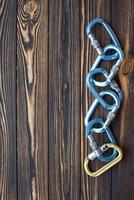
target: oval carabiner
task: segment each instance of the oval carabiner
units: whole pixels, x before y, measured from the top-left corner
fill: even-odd
[[[117,163],[122,159],[123,155],[122,151],[120,147],[114,144],[108,143],[109,144],[105,144],[106,148],[112,148],[116,151],[118,152],[118,156],[110,162],[108,163],[98,170],[94,172],[91,171],[89,167],[89,165],[90,159],[87,157],[84,162],[84,168],[86,172],[89,176],[96,177],[102,174]]]
[[[99,43],[96,39],[93,33],[93,30],[92,30],[95,25],[97,24],[101,24],[103,27],[104,25],[104,27],[110,36],[113,42],[114,45],[115,43],[115,45],[120,47],[120,44],[115,34],[109,25],[106,21],[103,21],[105,20],[101,18],[97,18],[93,20],[92,20],[88,25],[86,30],[87,34],[91,41],[92,46],[96,49],[99,55],[101,55],[103,52],[102,48],[100,47]],[[117,58],[118,58],[118,52],[115,53],[111,55],[105,55],[105,60],[113,60]]]

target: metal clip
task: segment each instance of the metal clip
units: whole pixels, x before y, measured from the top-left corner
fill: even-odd
[[[87,34],[90,40],[93,47],[99,54],[96,59],[87,76],[86,81],[89,88],[95,99],[87,113],[85,119],[86,133],[87,139],[88,137],[90,147],[93,151],[88,154],[88,156],[85,160],[84,165],[86,172],[90,175],[95,177],[100,175],[121,160],[122,156],[122,152],[120,148],[116,144],[114,137],[109,127],[110,123],[114,118],[123,98],[123,94],[117,83],[113,79],[120,67],[120,66],[124,59],[124,54],[120,46],[120,44],[116,36],[109,25],[103,19],[99,19],[92,20],[89,24],[87,28]],[[99,42],[95,37],[93,33],[93,27],[97,24],[101,24],[105,28],[107,32],[110,36],[113,44],[108,45],[101,49]],[[107,115],[105,120],[102,118],[97,118],[93,119],[91,118],[96,109],[99,103],[105,109],[109,111]],[[101,134],[106,134],[110,142],[111,143],[99,147],[96,142],[93,136],[94,133]],[[96,158],[103,162],[109,162],[104,166],[97,171],[93,172],[90,169],[88,165],[90,160],[94,160]],[[106,60],[111,61],[117,59],[116,63],[115,63],[110,70],[110,73],[105,69],[100,66],[101,61]],[[107,103],[104,97],[106,95],[111,96],[114,101],[112,104]],[[99,74],[103,75],[105,79],[104,81],[96,81],[95,76]],[[108,156],[102,154],[109,148],[113,148],[112,153]],[[96,86],[101,87],[106,87],[106,89],[101,91],[97,91]],[[107,90],[107,86],[110,86],[110,90]],[[117,155],[118,152],[118,157]]]
[[[108,105],[103,99],[98,93],[95,88],[95,86],[98,86],[103,87],[108,85],[107,82],[108,81],[100,82],[94,80],[94,76],[99,73],[103,74],[106,78],[108,77],[108,73],[105,69],[101,68],[97,68],[97,69],[90,71],[90,72],[87,76],[86,81],[89,88],[96,99],[98,99],[98,100],[103,107],[103,108],[107,109]],[[109,95],[111,95],[114,99],[119,99],[121,102],[121,98],[120,100],[117,95],[115,95],[117,94],[113,95],[112,91],[110,91]],[[115,88],[115,91],[117,91],[117,88]],[[115,98],[113,97],[116,96],[117,96],[117,98]],[[114,84],[113,87],[112,89],[114,89]],[[112,83],[116,83],[115,81]],[[110,81],[109,84],[111,83]],[[119,92],[121,92],[120,90]],[[110,94],[111,92],[112,94]],[[116,85],[117,87],[117,84]],[[118,94],[119,96],[119,93]]]
[[[109,144],[105,144],[104,147],[104,148],[109,149],[107,148],[112,148],[118,152],[118,156],[114,159],[108,163],[98,170],[94,172],[92,171],[91,170],[89,167],[90,160],[89,157],[86,158],[84,162],[84,167],[86,172],[89,176],[96,177],[104,173],[105,172],[117,163],[122,159],[123,155],[122,151],[120,147],[114,144],[108,143]]]
[[[119,57],[117,61],[112,67],[110,71],[110,73],[107,78],[106,81],[108,85],[114,77],[118,71],[120,67],[120,66],[122,63],[124,59],[124,54],[121,48],[117,46],[111,44],[107,46],[104,48],[105,55],[109,50],[114,50],[119,53],[118,54]],[[105,60],[105,56],[104,56],[101,58]]]
[[[103,90],[105,91],[102,91],[98,94],[101,99],[103,99],[104,96],[107,95],[111,96],[114,100],[114,103],[113,104],[109,104],[107,103],[103,100],[106,103],[103,103],[103,107],[107,110],[110,110],[110,112],[109,114],[108,112],[107,119],[109,122],[112,121],[115,115],[114,115],[117,111],[121,103],[121,98],[120,100],[119,95],[112,91],[108,90]],[[87,126],[90,120],[92,115],[95,111],[97,107],[98,104],[100,103],[102,106],[102,102],[96,98],[92,104],[86,115],[85,120],[85,125]],[[93,132],[100,132],[100,128],[95,128],[97,129],[93,129]]]
[[[114,137],[109,127],[105,128],[104,127],[104,123],[103,119],[99,118],[95,118],[97,119],[91,119],[93,120],[89,121],[88,125],[86,127],[86,133],[90,143],[90,145],[92,149],[92,150],[96,150],[99,149],[98,148],[97,144],[93,143],[94,142],[92,138],[92,142],[91,139],[90,139],[93,134],[93,131],[99,134],[106,134],[110,142],[111,143],[116,144],[115,138]],[[112,160],[116,157],[117,153],[115,150],[113,151],[111,155],[107,156],[104,156],[100,150],[98,150],[99,151],[95,153],[98,153],[98,156],[97,156],[99,160],[101,160],[103,162],[107,162]],[[94,124],[95,125],[98,124],[102,125],[102,127],[100,128],[93,128]]]
[[[92,30],[95,25],[97,24],[101,24],[106,30],[110,36],[113,42],[113,44],[114,44],[119,47],[120,47],[120,44],[116,36],[111,28],[107,22],[100,18],[98,18],[93,20],[88,24],[88,25],[86,30],[87,34],[91,41],[92,46],[96,49],[99,55],[100,55],[104,52],[103,51],[100,46],[99,43],[95,37]],[[107,55],[105,56],[105,60],[113,60],[117,58],[118,58],[118,54],[117,52],[112,55]]]

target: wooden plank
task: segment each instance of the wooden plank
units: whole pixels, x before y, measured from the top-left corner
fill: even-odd
[[[111,1],[109,0],[108,1],[102,0],[103,1],[94,0],[86,1],[82,0],[81,3],[81,17],[82,21],[81,28],[81,62],[81,76],[82,74],[81,81],[81,85],[82,107],[82,120],[84,123],[84,118],[87,111],[88,110],[91,103],[94,99],[93,97],[85,85],[85,80],[86,76],[94,62],[97,56],[88,39],[85,32],[88,22],[95,18],[104,18],[110,25],[111,23]],[[84,171],[83,166],[84,158],[88,155],[87,144],[87,140],[85,136],[84,135],[84,127],[82,127],[81,132],[82,137],[81,138],[81,153],[82,151],[81,158],[82,161],[81,166],[81,173],[82,177],[81,184],[81,198],[84,200],[94,199],[95,200],[101,199],[106,200],[111,198],[111,170],[109,170],[104,174],[101,176],[97,178],[93,178],[88,176],[87,175]],[[104,46],[110,42],[110,38],[109,38],[107,33],[101,26],[97,26],[94,28],[94,32],[100,43]],[[99,108],[95,116],[100,117],[106,117],[106,113],[105,113],[103,108],[99,107]],[[107,142],[106,138],[102,135],[97,135],[97,142],[102,144]],[[91,168],[92,166],[93,170],[97,170],[100,166],[99,162],[95,161],[91,163]],[[111,62],[107,63],[102,62],[102,66],[107,67],[105,68],[109,70],[111,66]],[[89,101],[90,103],[87,102]]]
[[[17,105],[18,169],[18,199],[69,199],[80,199],[85,200],[110,199],[119,200],[123,198],[133,200],[133,159],[132,155],[133,149],[133,137],[132,133],[133,127],[133,118],[131,111],[133,108],[133,51],[132,47],[133,35],[133,5],[132,0],[122,1],[122,5],[117,1],[104,0],[100,1],[96,0],[80,1],[75,0],[53,1],[29,0],[18,0],[18,14],[17,77]],[[86,75],[96,56],[91,46],[85,33],[86,26],[88,21],[97,17],[101,17],[107,20],[112,26],[119,38],[125,51],[126,59],[120,72],[120,83],[125,95],[125,99],[112,127],[113,132],[119,144],[125,152],[125,157],[123,161],[103,175],[95,179],[87,176],[83,168],[83,163],[87,153],[87,140],[85,136],[84,125],[84,117],[89,105],[88,98],[93,100],[85,86],[85,81]],[[102,44],[105,44],[105,40],[108,40],[107,35],[104,30],[95,28],[95,32]],[[99,108],[97,116],[105,116],[103,109]],[[102,142],[105,141],[103,137],[97,139]],[[99,163],[95,163],[94,167],[99,167]],[[111,65],[106,68],[109,69]]]
[[[17,52],[18,50],[17,59],[18,64],[17,67],[17,113],[18,117],[17,124],[18,150],[18,199],[29,199],[27,200],[43,199],[48,200],[48,108],[47,101],[48,95],[47,84],[48,80],[47,76],[48,72],[48,58],[47,54],[48,38],[48,9],[47,1],[35,0],[26,1],[24,0],[18,0],[18,22],[17,31],[18,39]]]
[[[58,0],[56,1],[50,0],[49,3],[49,199],[63,199],[61,200],[79,199],[80,197],[80,128],[80,11],[79,13],[80,6],[79,1],[75,0],[63,1]]]
[[[16,168],[16,1],[4,0],[0,2],[0,200],[4,200],[8,199],[15,200],[17,199],[16,176],[17,169]]]
[[[134,89],[133,91],[134,85],[134,52],[133,48],[134,34],[134,1],[132,0],[125,1],[125,0],[121,2],[118,0],[116,2],[112,0],[112,18],[113,26],[120,40],[123,49],[125,53],[125,60],[121,68],[119,78],[121,87],[124,93],[124,98],[121,110],[118,114],[117,118],[114,125],[114,132],[116,133],[118,142],[123,149],[124,157],[120,164],[113,168],[112,183],[112,199],[115,200],[127,199],[132,200],[134,199],[134,160],[133,156],[134,148],[134,136],[133,132],[134,126],[134,117],[133,113],[134,107]]]

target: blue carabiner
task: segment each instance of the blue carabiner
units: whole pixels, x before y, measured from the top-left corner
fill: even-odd
[[[118,57],[121,61],[122,63],[124,59],[124,54],[120,46],[117,46],[113,44],[111,44],[107,45],[106,47],[104,47],[103,51],[104,49],[104,53],[105,55],[108,51],[113,50],[118,51],[116,52],[118,55]],[[106,55],[102,56],[102,59],[105,60],[107,60],[104,58],[108,56]],[[113,55],[112,60],[118,59],[117,58],[116,59]]]
[[[105,60],[105,58],[107,55],[106,54],[109,50],[113,50],[117,52],[115,53],[118,53],[118,57],[117,64],[120,60],[120,64],[123,62],[124,58],[124,54],[121,48],[117,46],[113,45],[115,44],[109,44],[111,45],[106,45],[108,46],[104,47],[103,52],[103,54],[99,55],[98,56],[93,64],[93,65],[90,70],[90,71],[96,69],[98,67],[102,60]],[[117,59],[117,58],[113,56],[112,59],[113,60]]]
[[[96,82],[95,82],[93,78],[96,74],[101,73],[106,77],[108,77],[108,73],[105,69],[101,68],[97,68],[97,69],[90,71],[90,73],[88,74],[86,79],[87,83],[88,86],[94,96],[100,103],[103,107],[103,108],[108,110],[109,106],[109,104],[107,104],[107,103],[100,95],[96,90],[94,85],[95,85]],[[122,93],[120,89],[119,91],[116,96],[116,94],[114,94],[118,100],[119,101],[119,105],[120,105],[122,98],[123,95],[119,93]],[[109,84],[105,81],[103,82],[101,82],[103,86],[107,86]],[[112,89],[109,94],[110,95],[111,95],[112,97],[113,93]],[[116,90],[115,88],[115,92],[117,92]],[[115,87],[111,88],[114,89],[114,88]]]
[[[121,47],[121,46],[115,34],[109,25],[106,21],[103,21],[105,20],[101,18],[97,18],[93,20],[88,24],[86,31],[89,38],[93,35],[94,37],[93,30],[92,32],[93,27],[97,24],[99,24],[103,25],[106,30],[110,36],[113,42],[113,44],[114,44],[119,47]],[[118,56],[118,52],[115,53],[111,55],[105,55],[104,60],[112,60],[117,59],[119,55]]]
[[[121,102],[122,102],[123,98],[123,93],[119,87],[115,80],[112,80],[110,84],[111,88],[116,92]]]
[[[105,108],[107,108],[105,109],[110,111],[114,110],[118,110],[119,106],[120,108],[121,101],[117,94],[115,92],[108,90],[104,90],[106,91],[101,91],[99,94],[99,95],[101,98],[105,96],[105,95],[109,95],[110,96],[114,99],[115,103],[111,104],[109,104],[107,103]],[[87,126],[90,121],[91,117],[95,111],[97,107],[97,105],[101,102],[96,98],[92,104],[86,115],[85,120],[85,126]],[[102,126],[101,128],[94,128],[91,130],[95,133],[100,133],[98,132],[102,133],[105,130]]]
[[[103,128],[104,122],[104,120],[100,118],[96,118],[96,119],[91,120],[86,127],[86,132],[87,136],[93,134],[93,131],[92,130],[94,125],[99,124],[101,124]],[[117,152],[115,149],[112,154],[110,156],[106,156],[102,155],[98,157],[99,160],[103,162],[108,162],[112,160],[116,157],[117,153]],[[111,143],[116,144],[115,138],[114,137],[110,129],[107,127],[107,128],[102,131],[104,132],[100,132],[104,134],[105,132],[108,137]]]

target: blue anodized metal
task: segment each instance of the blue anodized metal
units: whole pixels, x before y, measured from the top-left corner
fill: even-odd
[[[103,128],[104,122],[104,120],[100,118],[98,118],[91,120],[90,123],[89,122],[86,128],[86,132],[87,136],[93,134],[92,130],[94,125],[99,124],[101,124]],[[102,161],[102,162],[106,162],[110,161],[115,158],[117,154],[116,150],[114,150],[110,156],[104,156],[103,154],[98,157],[98,159]],[[110,142],[111,143],[116,144],[115,138],[114,137],[110,129],[109,128],[108,126],[107,128],[99,133],[99,134],[102,133],[107,135]]]
[[[110,96],[114,99],[114,103],[112,104],[110,104],[106,103],[106,107],[105,109],[110,111],[114,110],[113,111],[119,110],[118,109],[120,106],[121,101],[120,100],[117,95],[117,94],[112,91],[108,90],[104,90],[100,92],[99,95],[99,96],[104,97],[105,95],[109,95]],[[97,98],[96,98],[92,104],[86,115],[85,120],[85,126],[87,127],[90,122],[91,118],[91,117],[95,111],[97,107],[100,102]],[[95,133],[103,132],[104,130],[103,126],[102,128],[93,128],[91,131]]]
[[[92,150],[97,150],[97,156],[99,160],[103,161],[101,162],[106,162],[110,161],[116,157],[117,153],[115,149],[110,156],[104,156],[102,152],[102,154],[100,154],[100,149],[99,151],[96,143],[92,137],[93,133],[105,134],[107,135],[110,142],[116,144],[115,138],[114,137],[109,127],[110,122],[112,121],[115,116],[116,113],[120,106],[123,96],[123,94],[115,80],[113,80],[114,77],[118,71],[120,66],[124,59],[124,54],[120,46],[120,44],[116,36],[107,22],[100,18],[98,18],[93,20],[88,24],[87,29],[87,34],[91,41],[92,46],[97,50],[98,54],[98,55],[86,78],[86,82],[92,94],[94,95],[95,99],[87,113],[85,118],[86,134],[92,143],[90,145],[92,149]],[[106,30],[110,36],[112,40],[113,44],[108,45],[103,48],[104,49],[101,48],[99,43],[96,39],[93,33],[93,27],[97,24],[101,24]],[[92,116],[96,109],[99,104],[101,104],[103,108],[109,111],[105,120],[101,118],[92,119]],[[115,63],[111,68],[110,73],[105,69],[101,67],[100,68],[101,61],[106,60],[110,61],[113,60],[117,60]],[[103,98],[107,95],[111,96],[114,100],[112,104],[107,103]],[[94,79],[97,74],[101,74],[105,77],[105,81],[98,81]],[[100,91],[102,92],[97,92],[96,87],[96,86],[101,87],[105,87],[110,86],[110,90],[108,89]],[[96,127],[97,124],[101,125],[101,127]],[[113,54],[109,54],[107,53],[112,53]]]
[[[113,42],[113,44],[114,44],[119,47],[120,47],[120,44],[115,34],[109,25],[106,21],[103,21],[105,20],[101,18],[97,18],[93,20],[88,24],[86,31],[86,32],[88,36],[91,40],[91,41],[95,39],[95,37],[93,33],[93,27],[98,24],[101,24],[103,27],[104,25],[104,27],[110,36]],[[117,52],[111,55],[107,55],[105,56],[105,60],[113,60],[117,58],[118,58],[118,54]]]

